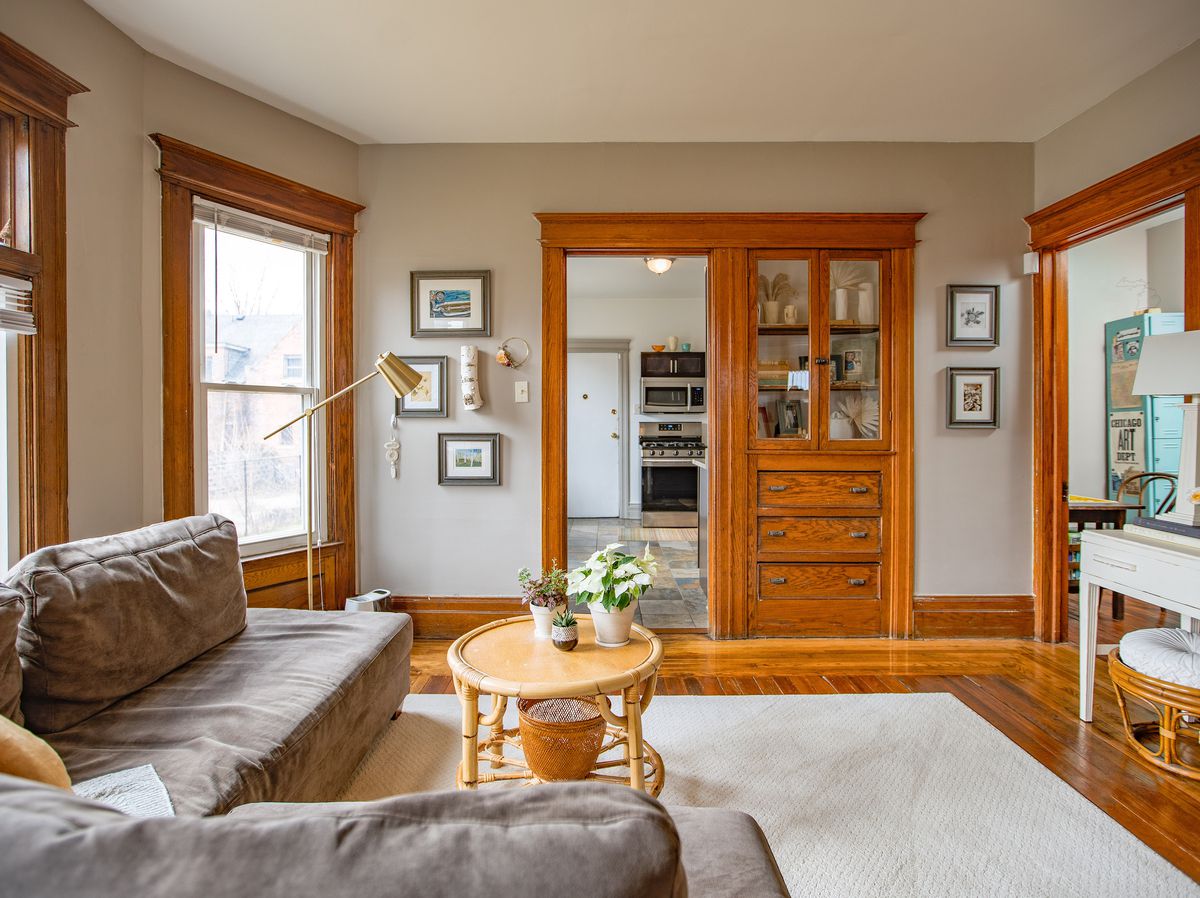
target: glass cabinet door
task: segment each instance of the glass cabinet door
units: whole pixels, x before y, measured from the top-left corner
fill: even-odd
[[[882,301],[884,280],[881,257],[852,258],[842,252],[828,255],[827,283],[828,347],[823,365],[827,373],[828,392],[825,404],[825,433],[828,443],[880,443],[883,439],[885,410],[881,407],[886,345],[881,339],[886,309]]]
[[[756,317],[757,346],[756,387],[757,403],[755,428],[758,439],[786,440],[801,443],[810,441],[816,412],[812,404],[813,388],[810,380],[813,344],[812,340],[813,310],[812,258],[795,252],[788,259],[763,253],[753,262],[754,310]]]

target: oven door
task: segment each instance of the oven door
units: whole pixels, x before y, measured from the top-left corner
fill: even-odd
[[[642,412],[647,414],[662,413],[685,413],[689,412],[690,386],[687,382],[672,378],[643,378],[641,382],[642,388]]]
[[[699,469],[689,461],[676,461],[668,459],[643,460],[641,472],[642,476],[642,525],[646,527],[698,527],[698,479]]]

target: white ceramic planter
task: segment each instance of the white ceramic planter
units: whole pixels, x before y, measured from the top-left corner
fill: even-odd
[[[625,609],[607,611],[601,603],[589,604],[596,635],[596,643],[603,647],[619,647],[628,644],[631,627],[638,602],[635,598]]]
[[[534,622],[534,634],[536,638],[550,639],[554,617],[565,609],[566,605],[559,605],[552,608],[531,605],[530,609]]]

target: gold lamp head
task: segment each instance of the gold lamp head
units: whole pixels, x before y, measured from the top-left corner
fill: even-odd
[[[420,384],[422,379],[421,375],[391,352],[384,352],[376,358],[375,365],[378,371],[388,383],[396,396],[400,398],[410,393]]]

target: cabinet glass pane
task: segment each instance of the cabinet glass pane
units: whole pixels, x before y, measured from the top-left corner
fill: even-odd
[[[830,389],[828,408],[828,435],[830,440],[878,440],[880,433],[880,370],[882,362],[880,351],[880,262],[872,260],[831,260],[829,273],[830,293],[829,301]]]
[[[758,351],[757,367],[758,389],[757,432],[760,437],[808,440],[810,432],[810,392],[809,369],[810,352],[809,265],[806,260],[760,260],[757,267]]]

